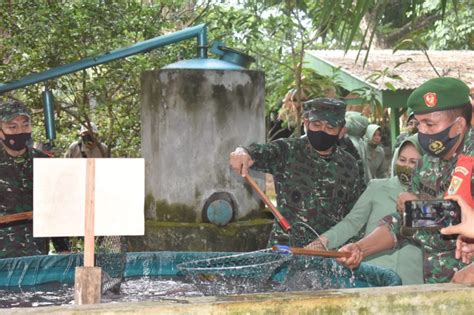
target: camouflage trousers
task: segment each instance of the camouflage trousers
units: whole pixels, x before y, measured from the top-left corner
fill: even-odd
[[[33,238],[33,231],[31,222],[26,224],[16,224],[0,228],[0,258],[5,258],[36,255],[44,255],[48,253],[48,238]]]

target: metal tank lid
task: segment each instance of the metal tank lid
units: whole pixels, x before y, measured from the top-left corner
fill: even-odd
[[[168,65],[162,68],[165,69],[198,69],[219,70],[245,70],[245,68],[236,64],[221,60],[217,59],[205,58],[197,58],[195,59],[182,60]]]

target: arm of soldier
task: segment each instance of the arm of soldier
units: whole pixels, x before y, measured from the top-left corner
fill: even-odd
[[[351,253],[352,256],[337,258],[337,261],[351,269],[357,268],[364,258],[386,250],[390,250],[395,246],[396,242],[389,228],[384,225],[380,225],[367,236],[355,243],[348,244],[340,248],[339,251]]]
[[[337,224],[322,235],[328,240],[327,248],[336,248],[342,245],[352,237],[356,236],[367,222],[372,210],[372,198],[377,193],[375,186],[374,181],[370,181],[368,187],[359,198],[351,210],[342,221]]]
[[[245,148],[239,147],[238,147],[230,154],[230,158],[229,159],[232,170],[237,174],[245,177],[248,173],[248,170],[254,163],[250,155]]]
[[[255,170],[267,173],[275,174],[283,171],[286,162],[291,151],[295,151],[294,145],[295,143],[294,141],[290,141],[286,139],[280,139],[264,144],[256,144],[254,143],[245,148],[250,156],[253,162],[252,169]]]

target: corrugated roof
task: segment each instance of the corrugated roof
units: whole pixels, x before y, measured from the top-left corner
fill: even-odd
[[[361,51],[357,63],[355,63],[358,50],[350,50],[345,55],[343,50],[312,50],[307,53],[331,64],[336,67],[340,67],[351,74],[373,84],[381,90],[389,89],[386,84],[388,82],[398,89],[413,89],[427,80],[437,76],[425,55],[421,51],[407,50],[401,50],[394,53],[392,50],[370,50],[368,60],[364,68],[363,63],[365,57],[366,51]],[[474,51],[452,51],[428,51],[428,55],[431,62],[442,76],[449,76],[459,78],[472,88],[474,85]],[[396,79],[389,77],[396,74],[401,79]],[[375,75],[381,75],[378,79]]]

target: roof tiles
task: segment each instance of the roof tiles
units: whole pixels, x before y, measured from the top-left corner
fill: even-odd
[[[392,50],[370,50],[368,60],[364,68],[363,63],[365,57],[366,51],[361,51],[357,62],[355,62],[358,50],[349,50],[345,55],[343,50],[313,50],[308,53],[324,61],[329,62],[335,66],[340,67],[351,74],[371,83],[382,90],[389,89],[390,84],[399,89],[413,89],[427,80],[437,76],[424,53],[420,51],[412,50],[398,50],[394,54]],[[431,62],[442,76],[449,76],[458,78],[466,82],[470,87],[474,86],[474,51],[452,51],[428,51],[427,53]],[[399,79],[395,78],[397,75]]]

